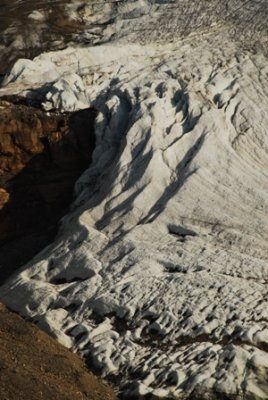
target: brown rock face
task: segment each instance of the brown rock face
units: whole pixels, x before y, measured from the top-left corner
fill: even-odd
[[[45,142],[53,144],[59,142],[66,134],[68,129],[66,116],[60,116],[56,115],[48,116],[37,110],[23,106],[16,106],[7,102],[0,102],[0,178],[3,184],[13,176],[22,170],[33,157],[41,153],[45,150]]]
[[[116,396],[110,387],[88,372],[82,360],[47,335],[32,324],[25,321],[16,314],[9,311],[0,303],[0,400],[35,400],[39,399],[48,400],[115,400]]]
[[[7,202],[8,202],[9,198],[10,197],[8,192],[5,189],[1,188],[0,189],[0,209],[2,209]]]
[[[94,135],[94,121],[96,113],[92,108],[69,114],[44,113],[40,110],[23,105],[16,105],[0,100],[0,283],[4,281],[16,268],[24,264],[53,239],[56,232],[59,219],[65,214],[72,199],[74,183],[85,169],[89,166],[95,142]]]

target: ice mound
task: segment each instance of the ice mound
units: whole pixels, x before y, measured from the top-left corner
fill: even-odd
[[[44,94],[43,105],[47,110],[55,107],[62,111],[66,108],[79,109],[84,106],[93,106],[99,110],[96,125],[97,142],[92,164],[76,184],[76,200],[69,215],[65,217],[55,243],[47,248],[0,289],[0,297],[8,306],[37,323],[74,351],[87,356],[92,364],[103,376],[116,378],[123,396],[128,399],[149,395],[165,399],[243,399],[268,399],[268,304],[267,300],[268,216],[268,118],[267,59],[261,54],[243,50],[237,45],[221,36],[205,35],[168,44],[127,45],[121,44],[103,45],[81,49],[71,48],[60,52],[43,54],[28,65],[24,63],[22,95],[41,95],[35,83],[33,68],[42,73],[40,65],[54,64],[54,75]],[[0,93],[5,94],[20,78],[16,64]]]

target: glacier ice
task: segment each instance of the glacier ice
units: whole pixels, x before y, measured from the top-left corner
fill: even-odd
[[[34,321],[71,349],[87,357],[103,376],[117,378],[122,394],[127,398],[149,395],[165,399],[181,399],[190,398],[219,399],[221,394],[234,399],[268,399],[268,303],[267,299],[268,221],[268,63],[264,54],[244,48],[230,37],[210,31],[165,42],[154,40],[144,43],[120,40],[81,48],[72,45],[62,51],[41,54],[31,62],[19,60],[5,80],[0,95],[16,91],[25,96],[40,92],[35,77],[49,84],[42,103],[45,109],[73,110],[94,106],[99,112],[96,122],[96,145],[91,166],[85,171],[76,184],[76,199],[69,214],[64,218],[55,242],[44,250],[0,289],[0,297],[8,306]],[[125,5],[138,9],[141,16],[145,0]],[[54,64],[53,74],[48,74],[45,66]],[[169,2],[150,2],[163,5]]]

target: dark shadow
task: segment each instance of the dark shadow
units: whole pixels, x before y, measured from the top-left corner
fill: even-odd
[[[94,123],[96,111],[92,108],[65,115],[67,122],[67,132],[59,140],[51,141],[51,137],[47,136],[39,138],[43,148],[41,153],[33,156],[20,172],[11,176],[7,174],[5,183],[2,175],[1,182],[10,195],[10,199],[4,206],[0,212],[0,285],[16,270],[23,265],[46,246],[52,242],[57,232],[60,219],[67,213],[69,206],[73,199],[73,190],[74,184],[81,174],[89,166],[95,144]],[[55,129],[61,132],[61,120]]]
[[[198,116],[193,116],[191,112],[189,112],[189,105],[190,103],[188,91],[184,89],[178,89],[180,90],[176,91],[171,101],[173,106],[176,107],[176,112],[178,112],[182,111],[183,113],[183,121],[182,125],[183,129],[183,134],[186,134],[192,131],[199,120],[201,116],[201,112]],[[184,82],[182,81],[180,82],[182,87],[186,86]]]
[[[186,228],[179,225],[171,224],[168,225],[168,230],[170,234],[180,237],[180,238],[184,238],[188,236],[197,236],[196,232],[195,232],[191,230]]]

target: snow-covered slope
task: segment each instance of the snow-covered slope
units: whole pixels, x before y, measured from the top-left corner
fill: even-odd
[[[76,184],[76,200],[69,215],[65,217],[55,243],[47,248],[0,289],[0,297],[10,307],[31,318],[67,346],[87,356],[102,374],[117,380],[125,399],[150,394],[157,398],[176,399],[268,399],[268,272],[267,268],[268,256],[268,63],[263,53],[246,50],[216,29],[209,32],[163,43],[153,40],[147,44],[118,42],[80,49],[72,47],[60,52],[43,54],[32,61],[19,60],[5,80],[0,95],[15,93],[32,98],[42,95],[44,109],[72,110],[94,106],[100,111],[96,123],[97,142],[92,164]]]

